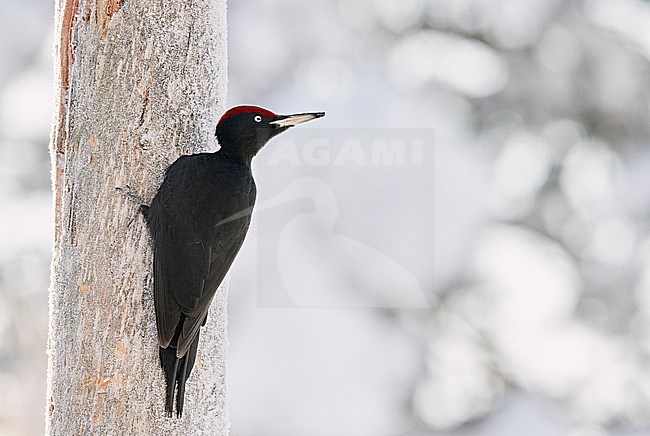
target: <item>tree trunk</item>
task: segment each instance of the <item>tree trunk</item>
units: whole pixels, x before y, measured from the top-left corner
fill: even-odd
[[[226,285],[219,290],[202,334],[196,364],[187,384],[185,412],[181,419],[164,417],[165,382],[158,360],[158,348],[152,294],[152,257],[149,235],[140,216],[128,228],[125,223],[135,214],[136,206],[115,189],[128,185],[150,201],[163,178],[163,170],[180,155],[214,148],[214,127],[225,101],[227,77],[226,0],[159,0],[141,1],[119,0],[56,0],[55,69],[58,84],[51,147],[55,212],[55,229],[50,296],[50,308],[47,435],[156,435],[169,434],[216,435],[227,434],[229,425],[225,388],[226,322]]]

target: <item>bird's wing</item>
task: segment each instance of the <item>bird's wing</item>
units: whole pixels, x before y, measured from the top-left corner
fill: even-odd
[[[161,187],[148,212],[154,240],[154,296],[159,340],[161,347],[176,346],[178,357],[183,356],[192,343],[205,319],[211,302],[242,244],[250,222],[250,210],[255,194],[245,183],[237,183],[232,171],[227,168],[209,168],[210,174],[204,173],[201,166],[191,166],[192,172],[186,171],[181,168],[171,168],[167,175],[165,190]]]
[[[217,240],[222,232],[223,238],[220,243],[212,244],[200,242],[189,245],[184,245],[162,238],[155,244],[154,281],[154,295],[160,344],[164,347],[169,345],[173,338],[178,334],[176,344],[178,356],[182,356],[189,347],[205,319],[212,300],[220,284],[224,278],[242,244],[248,227],[247,222],[245,226],[240,226],[233,232],[217,231]],[[181,327],[179,325],[182,313],[186,316]]]
[[[187,317],[184,322],[177,341],[177,355],[182,356],[191,345],[201,326],[204,325],[211,302],[219,286],[223,280],[243,242],[248,227],[248,223],[246,226],[237,230],[238,237],[232,240],[230,244],[219,244],[218,246],[206,247],[209,258],[205,260],[209,265],[206,275],[201,284],[202,294],[200,298],[191,297],[194,309],[186,313]]]

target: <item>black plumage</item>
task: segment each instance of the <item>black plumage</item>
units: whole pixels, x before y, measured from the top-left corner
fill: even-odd
[[[221,147],[219,152],[182,156],[167,169],[164,180],[151,204],[141,207],[153,240],[154,256],[154,296],[159,345],[160,362],[165,374],[167,386],[165,412],[172,417],[175,396],[177,416],[181,416],[183,411],[185,384],[196,359],[200,329],[206,322],[208,310],[214,296],[242,245],[248,230],[256,195],[256,188],[250,166],[252,159],[270,138],[292,126],[325,115],[318,113],[283,116],[255,106],[240,106],[227,111],[217,125],[216,134]]]

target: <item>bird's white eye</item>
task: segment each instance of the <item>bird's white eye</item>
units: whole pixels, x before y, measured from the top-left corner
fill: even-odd
[[[255,121],[259,123],[260,122],[262,121],[262,116],[258,115],[257,114],[254,118]]]

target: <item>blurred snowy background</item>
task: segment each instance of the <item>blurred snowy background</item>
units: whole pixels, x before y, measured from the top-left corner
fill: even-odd
[[[363,165],[353,153],[345,162],[317,165],[301,157],[274,166],[272,144],[262,152],[255,167],[261,199],[271,205],[256,212],[255,225],[233,269],[231,281],[229,383],[233,435],[641,435],[650,433],[650,69],[650,2],[637,0],[330,0],[231,0],[229,7],[230,59],[230,104],[255,103],[283,112],[326,110],[328,117],[287,135],[286,149],[312,138],[425,138],[424,165]],[[0,435],[42,435],[45,394],[47,301],[51,232],[48,142],[52,102],[51,40],[53,5],[44,0],[0,0],[0,293]],[[375,292],[400,296],[416,288],[417,297],[377,304]],[[378,277],[391,285],[378,290]]]

